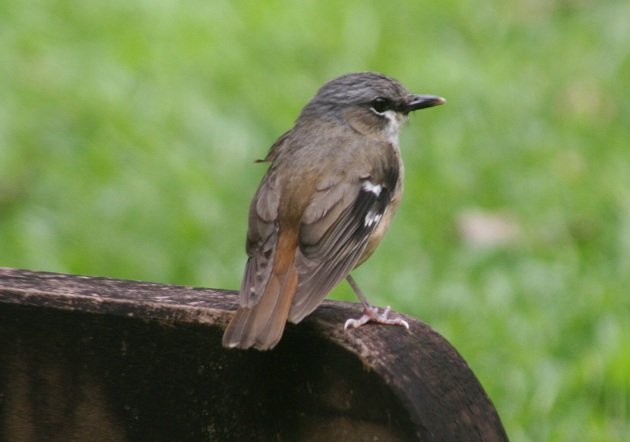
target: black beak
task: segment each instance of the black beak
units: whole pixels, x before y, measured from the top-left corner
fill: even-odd
[[[403,113],[408,113],[420,109],[432,107],[440,105],[446,103],[445,99],[441,97],[432,95],[420,95],[412,94],[408,96],[408,97],[403,109]]]

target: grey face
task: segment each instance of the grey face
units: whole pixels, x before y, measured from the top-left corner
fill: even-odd
[[[369,72],[347,74],[332,80],[325,84],[303,110],[300,117],[337,117],[351,108],[356,111],[369,112],[390,120],[393,113],[401,114],[401,117],[414,110],[437,105],[444,103],[442,98],[430,95],[418,95],[410,94],[403,85],[396,80],[381,74]]]
[[[372,107],[381,112],[405,102],[408,92],[398,81],[377,73],[354,73],[342,76],[332,80],[322,86],[316,95],[303,110],[302,115],[323,114],[342,110],[346,108],[356,106],[368,109]]]

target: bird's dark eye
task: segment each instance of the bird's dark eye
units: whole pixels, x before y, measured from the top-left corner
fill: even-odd
[[[376,112],[380,114],[392,108],[391,106],[391,102],[385,98],[381,97],[378,97],[371,101],[371,108]]]

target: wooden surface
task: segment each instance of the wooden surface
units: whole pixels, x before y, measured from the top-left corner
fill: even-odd
[[[490,441],[508,440],[495,409],[467,364],[446,340],[422,322],[406,317],[412,329],[371,325],[344,332],[343,321],[361,314],[358,304],[327,301],[299,325],[289,325],[279,346],[270,352],[228,350],[221,348],[221,334],[238,302],[235,292],[0,268],[0,441],[99,441],[271,440]]]

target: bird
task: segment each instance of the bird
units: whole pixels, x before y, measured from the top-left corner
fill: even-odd
[[[403,190],[403,167],[399,145],[399,133],[410,112],[443,104],[447,101],[440,96],[411,94],[398,80],[376,72],[358,72],[340,76],[325,83],[301,111],[293,127],[277,139],[262,162],[269,164],[249,208],[246,250],[248,256],[239,294],[239,306],[223,334],[222,345],[227,348],[270,350],[280,341],[287,322],[298,323],[317,308],[332,289],[346,278],[363,306],[363,317],[346,321],[344,328],[357,327],[370,322],[410,327],[402,318],[389,318],[389,306],[382,312],[370,304],[349,273],[367,260],[381,241],[400,202]]]

